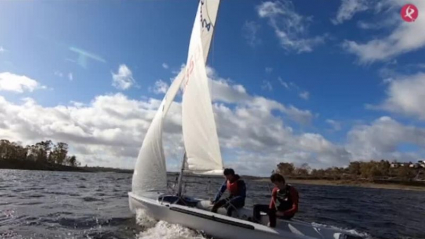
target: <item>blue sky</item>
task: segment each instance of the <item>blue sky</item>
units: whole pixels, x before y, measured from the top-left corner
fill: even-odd
[[[414,23],[402,22],[399,12],[405,1],[365,1],[357,0],[328,1],[322,0],[272,1],[234,0],[221,2],[213,44],[208,63],[214,81],[226,83],[228,88],[239,84],[251,98],[261,97],[269,103],[276,102],[286,109],[270,109],[266,118],[261,124],[277,123],[282,125],[284,131],[276,137],[282,141],[288,131],[293,141],[265,158],[277,158],[266,162],[269,168],[283,159],[297,163],[304,159],[315,167],[345,165],[349,160],[381,157],[414,160],[424,157],[425,137],[424,118],[420,98],[425,95],[425,78],[422,74],[425,70],[425,35],[416,29],[423,29],[425,21],[422,12]],[[103,137],[93,133],[107,130],[107,126],[79,121],[84,115],[74,118],[72,112],[96,111],[97,103],[104,97],[118,98],[135,103],[140,108],[154,112],[155,104],[152,99],[162,100],[163,92],[158,86],[167,86],[186,60],[189,39],[197,7],[196,0],[130,1],[0,1],[0,75],[0,96],[4,98],[4,112],[15,112],[33,107],[36,113],[57,115],[51,111],[64,111],[68,118],[61,126],[70,127],[90,138]],[[40,128],[51,119],[17,127],[16,122],[28,122],[31,115],[20,118],[0,130],[0,137],[28,142],[49,137],[59,140],[68,140],[82,161],[91,164],[131,167],[137,147],[122,161],[111,159],[97,161],[96,150],[109,145],[111,150],[119,151],[112,142],[115,136],[108,136],[108,143],[93,142],[93,148],[89,149],[90,143],[80,144],[73,131],[43,130],[28,134],[18,132],[23,128]],[[259,157],[258,152],[250,152],[244,143],[230,144],[230,138],[221,137],[222,150],[230,159],[224,159],[237,167],[242,158]],[[250,103],[217,101],[215,107],[224,106],[236,115],[239,108],[252,109]],[[138,145],[147,127],[145,122],[139,134],[131,136],[138,139],[130,145]],[[305,146],[302,140],[314,138],[319,146]],[[420,0],[412,1],[420,11],[425,8]],[[125,131],[118,123],[109,130]],[[301,121],[297,116],[297,110],[305,113]],[[26,106],[30,97],[34,106]],[[213,87],[213,94],[225,94],[218,92]],[[149,112],[145,121],[149,122]]]

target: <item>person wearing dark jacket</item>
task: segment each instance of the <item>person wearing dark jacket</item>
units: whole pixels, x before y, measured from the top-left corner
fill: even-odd
[[[298,210],[299,195],[297,190],[293,186],[286,184],[283,176],[279,174],[273,174],[270,178],[272,182],[275,186],[272,191],[272,195],[271,200],[269,205],[259,205],[261,204],[254,205],[253,214],[254,219],[257,223],[260,219],[260,212],[266,212],[269,217],[269,227],[276,227],[276,217],[288,220],[292,218]]]
[[[222,186],[221,186],[219,191],[212,202],[214,205],[211,211],[216,213],[219,208],[224,206],[227,210],[227,216],[231,216],[234,209],[242,208],[245,204],[246,191],[246,187],[245,182],[241,179],[239,175],[235,174],[233,169],[227,168],[229,169],[225,169],[223,173],[226,179]],[[221,196],[227,189],[230,195],[226,198],[220,200]]]

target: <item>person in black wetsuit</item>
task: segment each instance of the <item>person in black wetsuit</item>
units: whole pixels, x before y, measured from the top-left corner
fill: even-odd
[[[270,178],[275,187],[273,188],[271,200],[269,205],[262,205],[260,204],[254,205],[253,213],[254,221],[258,222],[260,219],[260,212],[266,212],[269,217],[269,227],[276,227],[276,217],[288,220],[292,218],[298,210],[299,195],[297,190],[293,186],[286,184],[285,180],[283,176],[279,174],[273,174]]]
[[[222,186],[221,186],[219,191],[212,202],[214,205],[211,211],[216,213],[219,208],[224,206],[227,210],[227,216],[231,216],[234,209],[242,208],[245,204],[246,191],[246,187],[245,182],[241,179],[239,175],[235,174],[233,169],[227,168],[229,169],[225,169],[223,173],[226,179]],[[230,193],[229,197],[220,200],[222,195],[227,189]]]

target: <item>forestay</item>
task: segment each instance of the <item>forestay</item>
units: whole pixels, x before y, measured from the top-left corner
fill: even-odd
[[[188,171],[201,174],[216,174],[222,172],[223,166],[212,106],[205,65],[213,31],[218,8],[219,1],[201,1],[198,10],[191,37],[187,64],[186,69],[182,107],[182,116],[183,136],[187,159],[186,166]]]

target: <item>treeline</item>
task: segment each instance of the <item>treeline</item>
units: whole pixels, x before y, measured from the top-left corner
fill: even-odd
[[[348,167],[343,168],[341,167],[333,167],[325,169],[311,169],[308,164],[304,164],[300,167],[296,167],[291,163],[279,163],[275,171],[287,177],[298,178],[327,179],[335,180],[346,179],[354,180],[359,179],[367,179],[371,180],[378,179],[385,179],[406,180],[408,181],[416,179],[423,179],[425,178],[423,165],[410,163],[399,163],[395,161],[390,163],[389,161],[385,160],[380,161],[358,162],[360,161],[351,162]]]
[[[78,167],[80,164],[75,156],[68,156],[68,144],[61,142],[55,143],[50,140],[42,141],[32,145],[22,146],[21,144],[2,139],[0,142],[0,168],[32,169],[44,169],[46,168],[54,170],[62,167]]]

